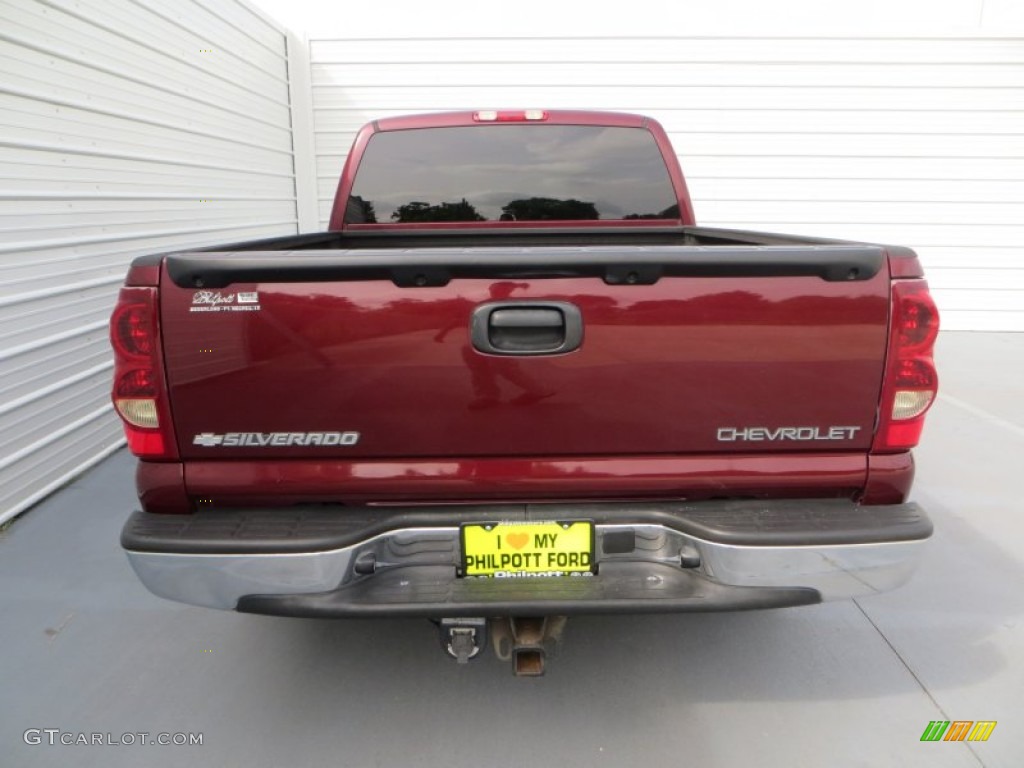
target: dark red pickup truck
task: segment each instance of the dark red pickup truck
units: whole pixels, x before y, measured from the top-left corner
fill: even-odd
[[[132,264],[111,321],[116,363],[113,398],[138,464],[139,510],[126,522],[121,541],[140,579],[157,595],[198,605],[265,614],[314,617],[424,616],[438,621],[444,647],[461,662],[480,653],[489,626],[520,674],[537,674],[567,615],[745,609],[792,606],[883,591],[907,580],[932,530],[926,514],[907,498],[913,474],[912,452],[938,384],[931,353],[939,321],[915,254],[907,248],[697,227],[681,169],[660,124],[628,114],[526,110],[424,115],[375,121],[359,132],[341,177],[329,231],[142,258]]]

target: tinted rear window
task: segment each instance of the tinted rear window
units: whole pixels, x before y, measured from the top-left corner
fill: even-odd
[[[641,128],[558,125],[488,125],[391,131],[373,135],[357,171],[345,218],[347,223],[393,223],[443,221],[580,220],[656,218],[678,218],[678,207],[665,164],[651,132]]]

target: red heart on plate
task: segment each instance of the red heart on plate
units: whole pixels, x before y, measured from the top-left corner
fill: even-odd
[[[516,549],[521,549],[529,542],[529,534],[522,532],[518,533],[511,533],[506,536],[507,543]]]

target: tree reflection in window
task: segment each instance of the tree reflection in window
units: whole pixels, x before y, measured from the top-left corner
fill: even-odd
[[[485,221],[486,219],[478,213],[473,205],[463,199],[457,203],[443,202],[437,205],[432,205],[426,202],[414,201],[400,206],[391,214],[391,218],[399,223],[418,222],[452,222]]]
[[[599,220],[599,213],[594,203],[570,199],[563,200],[545,197],[529,197],[531,198],[513,200],[502,207],[502,221],[507,216],[512,220]]]

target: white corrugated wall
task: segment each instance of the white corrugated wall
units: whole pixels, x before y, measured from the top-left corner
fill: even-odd
[[[297,232],[297,209],[286,35],[280,27],[238,0],[0,0],[0,521],[15,514],[122,443],[122,431],[109,402],[111,363],[106,322],[129,261],[136,255],[198,245]]]
[[[787,32],[656,36],[688,25],[668,23],[658,15],[622,17],[629,37],[503,37],[526,25],[509,6],[506,26],[495,19],[493,36],[469,37],[454,13],[405,23],[398,12],[369,32],[352,23],[348,35],[310,41],[315,137],[321,225],[326,223],[337,179],[355,130],[369,119],[408,112],[499,107],[584,108],[635,111],[653,116],[665,125],[679,154],[701,224],[884,242],[914,247],[922,257],[947,329],[1024,331],[1024,38],[976,34],[895,36],[884,24],[885,33],[807,35],[799,15],[779,16]],[[946,0],[945,9],[965,23],[979,13],[958,0]],[[821,4],[855,15],[862,4]],[[944,6],[925,3],[914,11],[922,17]],[[552,26],[536,16],[538,35]],[[604,29],[619,22],[607,16]]]

